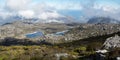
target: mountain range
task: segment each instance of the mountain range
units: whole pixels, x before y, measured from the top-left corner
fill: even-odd
[[[91,24],[104,23],[106,24],[111,23],[119,24],[120,22],[120,21],[109,17],[93,17],[89,19],[87,23]]]

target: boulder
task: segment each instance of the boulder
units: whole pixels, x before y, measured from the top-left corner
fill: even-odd
[[[120,36],[116,35],[113,37],[107,38],[103,45],[104,45],[104,48],[108,49],[113,48],[120,47]]]

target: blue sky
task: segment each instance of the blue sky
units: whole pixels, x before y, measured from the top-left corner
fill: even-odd
[[[55,7],[59,6],[64,7],[65,6],[69,6],[70,4],[74,6],[74,7],[77,6],[79,7],[81,5],[85,5],[90,6],[88,5],[96,3],[101,4],[107,4],[105,3],[113,5],[118,5],[120,8],[120,0],[31,0],[33,4],[34,3],[45,3],[49,5],[57,5],[53,7]],[[5,2],[9,0],[7,0],[0,0],[0,6],[3,6],[7,3]],[[15,0],[15,2],[16,2],[16,1]]]
[[[59,5],[63,7],[65,6],[69,6],[70,4],[74,6],[82,5],[82,4],[90,6],[88,5],[96,3],[101,4],[107,4],[105,3],[117,6],[117,4],[120,8],[120,0],[31,0],[33,4],[34,3],[44,3],[54,5],[56,5],[56,7]],[[0,6],[3,6],[7,3],[5,2],[9,0],[7,0],[0,0]],[[17,2],[16,0],[15,2]]]
[[[13,15],[17,15],[16,14],[24,16],[28,18],[32,16],[36,17],[40,16],[39,17],[43,16],[45,20],[45,17],[47,17],[45,12],[49,10],[49,11],[53,11],[52,15],[53,14],[52,18],[53,17],[64,16],[69,16],[75,18],[77,19],[75,20],[81,21],[85,20],[82,18],[80,18],[84,16],[86,18],[94,16],[109,16],[111,17],[120,19],[119,17],[120,15],[120,0],[0,0],[0,14],[1,14],[0,16],[4,16],[5,17],[11,15],[9,16]],[[49,15],[49,13],[46,14]],[[44,15],[41,15],[42,14]],[[27,15],[29,16],[26,16]]]

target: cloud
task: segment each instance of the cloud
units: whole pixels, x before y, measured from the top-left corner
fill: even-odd
[[[98,2],[98,0],[93,0],[91,3],[90,1],[88,5],[84,4],[86,5],[82,5],[84,6],[82,12],[84,17],[88,19],[85,19],[85,21],[88,21],[89,18],[96,16],[109,17],[119,20],[120,20],[120,18],[117,16],[120,16],[119,12],[120,14],[120,5],[116,3],[112,4],[110,3],[112,2],[107,1],[107,3],[105,2],[101,2],[103,3]],[[101,1],[102,1],[103,0],[101,0]],[[97,2],[96,3],[96,1],[97,1]],[[81,17],[81,19],[82,19],[82,18]]]
[[[120,11],[120,5],[115,2],[111,0],[105,0],[107,1],[101,0],[85,0],[87,1],[81,0],[6,0],[6,2],[4,8],[0,8],[0,16],[3,16],[5,18],[13,15],[13,16],[17,15],[25,18],[32,18],[34,17],[42,19],[57,18],[63,16],[61,17],[65,17],[65,16],[57,12],[60,11],[61,9],[61,11],[78,10],[81,12],[83,13],[80,15],[80,20],[81,19],[86,20],[85,18],[90,18],[94,16],[107,16],[105,17],[109,16],[111,17],[120,19],[118,16],[120,16],[119,12],[120,13],[119,9]],[[83,17],[81,17],[81,15],[83,15]],[[2,6],[4,5],[3,3]],[[72,16],[72,13],[71,14]],[[69,14],[68,15],[69,17]]]
[[[120,7],[117,5],[105,4],[94,4],[93,8],[94,6],[94,9],[100,9],[107,12],[115,13],[117,9],[118,11]]]
[[[61,4],[56,4],[56,3],[50,4],[50,3],[48,3],[49,6],[54,7],[55,9],[57,9],[57,10],[82,10],[82,7],[80,3],[79,4],[75,4],[75,3],[63,3],[62,5]],[[64,6],[63,6],[64,5]]]
[[[5,19],[9,16],[13,16],[13,13],[2,11],[0,11],[0,18],[4,20]]]
[[[24,18],[34,18],[34,17],[42,19],[47,19],[51,17],[52,18],[56,18],[60,16],[60,15],[61,14],[57,13],[58,12],[53,9],[51,9],[53,8],[45,3],[33,3],[32,0],[7,0],[6,3],[6,7],[8,10],[9,11],[14,14],[15,14]]]
[[[40,17],[38,18],[45,20],[53,18],[58,18],[63,16],[59,14],[55,11],[50,11],[52,12],[44,12],[37,16]]]
[[[7,0],[6,3],[6,7],[10,10],[16,10],[14,11],[19,10],[23,10],[28,8],[31,0]]]
[[[24,11],[20,11],[18,12],[19,16],[22,16],[24,18],[34,18],[35,14],[34,11],[30,10],[22,10]]]

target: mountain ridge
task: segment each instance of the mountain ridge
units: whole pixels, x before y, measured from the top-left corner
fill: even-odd
[[[112,23],[119,24],[120,22],[120,21],[113,18],[107,17],[94,17],[90,18],[87,22],[87,23],[92,24],[104,23],[107,24]]]

